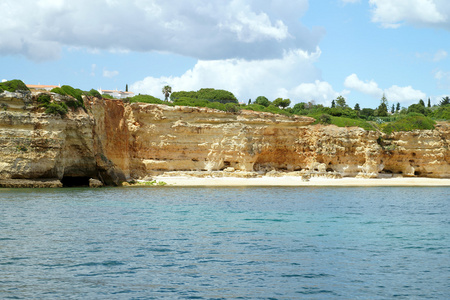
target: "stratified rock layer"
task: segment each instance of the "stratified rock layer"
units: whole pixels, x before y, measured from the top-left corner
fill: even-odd
[[[335,126],[309,125],[315,120],[307,117],[291,117],[248,111],[229,113],[206,108],[185,107],[138,103],[128,104],[118,100],[101,100],[94,98],[85,98],[86,109],[71,110],[65,117],[46,114],[43,109],[38,107],[35,100],[38,94],[4,93],[0,95],[0,155],[0,179],[39,179],[52,178],[66,181],[75,178],[95,178],[109,185],[116,185],[128,178],[140,179],[159,174],[177,172],[208,173],[220,171],[226,176],[249,177],[270,172],[290,172],[294,174],[327,174],[332,177],[349,176],[373,177],[394,175],[450,178],[450,123],[441,123],[433,130],[398,132],[388,135],[359,128],[340,128]]]

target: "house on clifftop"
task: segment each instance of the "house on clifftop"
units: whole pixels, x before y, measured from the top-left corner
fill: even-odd
[[[107,95],[117,99],[123,99],[129,97],[133,97],[135,93],[131,92],[127,92],[115,90],[106,90],[98,89],[98,92],[102,95]]]
[[[60,85],[39,85],[41,84],[36,85],[30,84],[26,84],[26,85],[30,90],[32,89],[37,90],[41,90],[50,91],[54,88],[57,88],[62,86]]]

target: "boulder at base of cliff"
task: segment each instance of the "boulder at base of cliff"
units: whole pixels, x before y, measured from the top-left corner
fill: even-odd
[[[89,181],[89,187],[93,188],[97,188],[102,187],[104,186],[102,182],[96,179],[90,178]]]

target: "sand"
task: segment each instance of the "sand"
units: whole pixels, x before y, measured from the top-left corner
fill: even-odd
[[[450,187],[450,179],[420,178],[405,178],[401,177],[368,179],[360,178],[352,178],[332,179],[317,177],[313,177],[308,181],[302,181],[301,177],[288,176],[280,177],[269,177],[265,176],[258,178],[214,177],[199,178],[195,177],[169,177],[159,176],[154,178],[158,182],[162,181],[171,186],[250,186],[326,186],[366,187],[377,186],[435,186]]]

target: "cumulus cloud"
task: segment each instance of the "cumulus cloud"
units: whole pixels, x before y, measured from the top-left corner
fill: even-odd
[[[367,94],[377,97],[381,96],[383,93],[383,89],[379,88],[377,83],[376,82],[372,80],[368,81],[363,81],[358,78],[356,74],[352,74],[345,78],[344,85],[345,87]]]
[[[386,28],[396,28],[406,23],[418,26],[428,26],[444,28],[448,30],[450,29],[450,2],[447,0],[369,0],[370,5],[373,7],[372,14],[372,21],[379,23]]]
[[[257,96],[265,96],[272,101],[278,97],[290,98],[293,103],[314,100],[318,103],[326,104],[338,95],[328,83],[320,81],[320,72],[314,65],[321,53],[319,48],[314,53],[298,50],[287,51],[283,54],[282,58],[250,61],[242,59],[236,59],[205,61],[201,60],[192,68],[179,77],[148,77],[131,85],[131,90],[136,93],[143,93],[161,97],[161,87],[167,84],[171,86],[173,91],[190,90],[197,90],[204,87],[229,90],[242,102],[247,102],[249,98],[255,100]]]
[[[416,102],[420,99],[424,99],[426,98],[426,94],[419,90],[416,90],[411,87],[412,86],[400,87],[396,85],[394,85],[389,88],[385,90],[385,94],[388,100],[392,102]]]
[[[62,47],[81,47],[89,49],[97,49],[133,51],[159,51],[179,54],[206,60],[235,58],[258,59],[281,57],[285,49],[300,49],[308,51],[314,51],[324,33],[323,29],[317,28],[310,30],[298,20],[308,9],[308,0],[270,0],[262,2],[250,0],[234,0],[230,1],[214,0],[142,0],[124,1],[102,0],[42,0],[38,1],[20,0],[1,0],[0,7],[2,14],[2,21],[0,25],[0,55],[21,54],[31,59],[40,61],[57,58]]]
[[[356,74],[351,74],[345,79],[344,84],[347,88],[358,91],[362,93],[370,95],[379,99],[384,93],[389,101],[394,102],[412,102],[417,101],[420,99],[426,99],[426,94],[419,90],[414,90],[411,86],[401,87],[394,85],[384,90],[379,87],[377,83],[373,80],[367,81],[363,81],[358,78]]]

